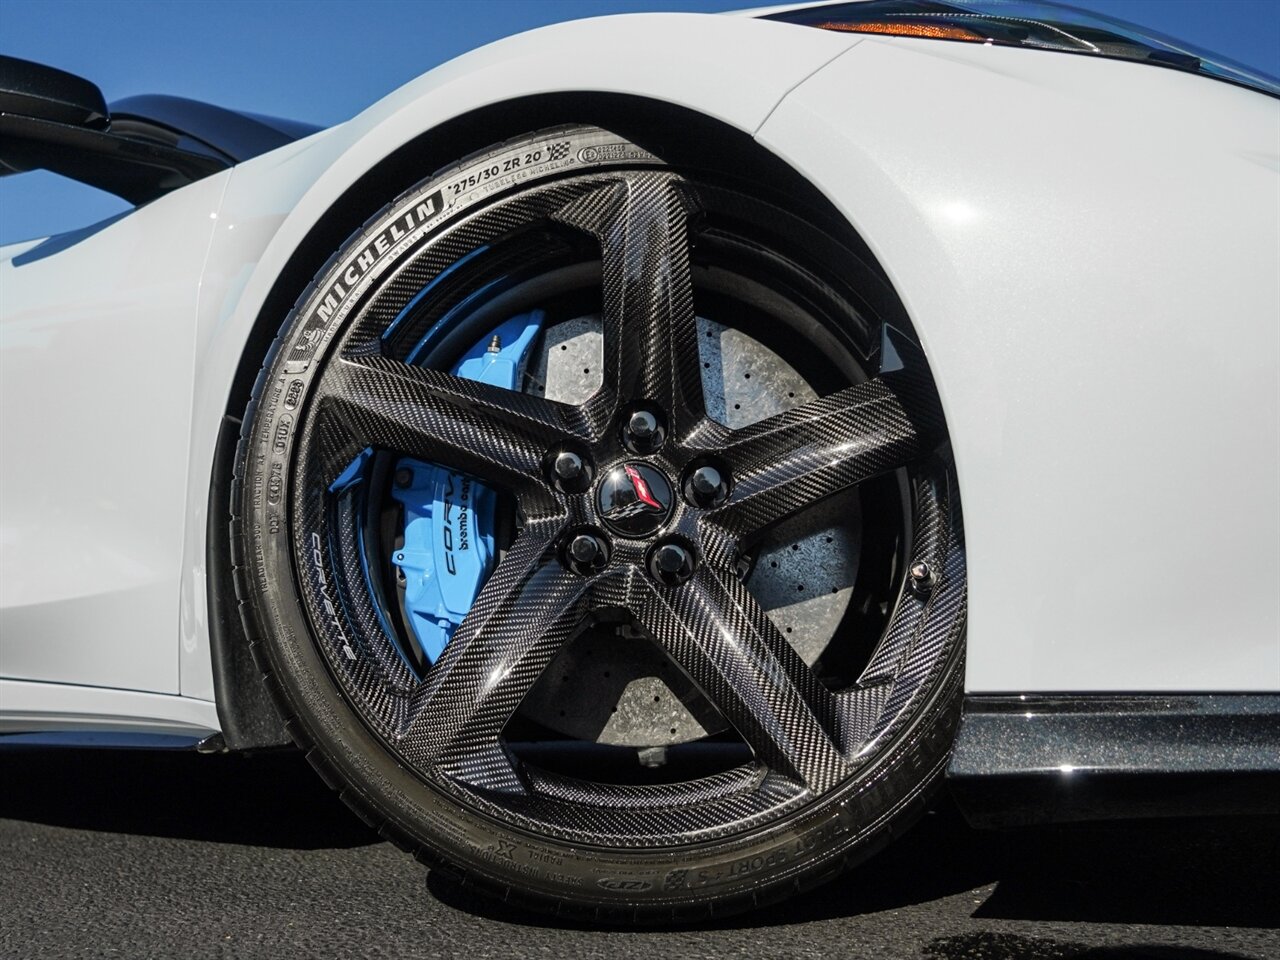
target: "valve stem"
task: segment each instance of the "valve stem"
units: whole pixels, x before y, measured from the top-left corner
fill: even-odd
[[[933,590],[936,585],[936,575],[929,563],[922,561],[917,561],[910,566],[909,573],[909,582],[912,592],[921,597],[927,597]]]

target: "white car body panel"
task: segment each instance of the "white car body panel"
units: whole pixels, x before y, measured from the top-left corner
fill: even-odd
[[[969,44],[878,38],[869,40],[800,87],[772,114],[757,138],[822,188],[867,240],[905,302],[935,373],[955,450],[965,517],[970,602],[966,683],[968,692],[1155,691],[1259,691],[1280,689],[1280,282],[1280,111],[1272,98],[1190,74],[1116,61]]]
[[[186,445],[190,421],[195,298],[227,174],[204,179],[131,213],[61,252],[27,261],[7,255],[0,265],[0,425],[4,451],[0,487],[0,676],[178,694],[179,682],[175,631],[178,621],[177,575],[182,561],[181,529],[188,496]]]
[[[33,682],[0,685],[0,718],[34,725],[44,688],[50,717],[146,717],[145,695],[98,699],[90,686],[151,692],[157,730],[191,719],[169,701],[188,701],[203,725],[215,721],[204,569],[208,485],[218,429],[246,338],[280,270],[329,206],[385,155],[449,119],[513,96],[574,91],[629,93],[688,107],[752,134],[818,186],[862,233],[895,283],[931,357],[956,451],[969,539],[970,612],[968,686],[971,691],[1238,691],[1280,689],[1280,624],[1273,585],[1280,579],[1279,294],[1277,289],[1280,115],[1273,100],[1219,82],[1152,67],[1032,51],[852,36],[756,20],[701,15],[638,15],[567,23],[503,40],[425,74],[348,122],[162,198],[55,256],[17,267],[0,251],[0,423],[6,452],[0,475],[0,675]],[[707,70],[707,51],[720,48],[735,54]],[[107,465],[87,483],[84,463]]]
[[[103,731],[156,734],[203,739],[219,730],[219,720],[214,702],[189,697],[100,687],[0,679],[0,734],[30,731]]]

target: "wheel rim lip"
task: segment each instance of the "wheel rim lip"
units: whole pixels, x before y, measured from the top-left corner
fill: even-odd
[[[447,777],[440,777],[436,778],[438,785],[443,786],[451,792],[456,794],[468,796],[474,801],[476,799],[472,792],[454,781],[452,781]],[[780,804],[775,804],[771,809],[770,816],[784,812],[803,800],[800,796],[791,800],[787,800]],[[679,508],[677,504],[680,499],[679,495],[675,492],[676,488],[674,484],[670,484],[672,489],[671,499],[672,503],[668,515],[668,519],[677,512]],[[741,828],[741,820],[735,823],[732,829],[736,830]],[[619,842],[619,838],[615,838],[614,842]],[[369,718],[363,716],[362,711],[362,718],[367,720]],[[697,781],[689,781],[689,783],[697,783]],[[600,474],[603,475],[603,469]],[[394,744],[392,747],[394,753]],[[679,475],[678,470],[676,475]],[[733,768],[737,770],[740,768]]]

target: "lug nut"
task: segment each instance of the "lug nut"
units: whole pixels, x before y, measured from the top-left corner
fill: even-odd
[[[910,566],[909,573],[909,585],[912,592],[919,596],[926,596],[932,591],[936,584],[936,579],[933,569],[927,562],[917,561]]]
[[[588,456],[573,449],[561,448],[549,452],[545,460],[548,477],[554,487],[564,493],[581,493],[589,487],[593,474],[593,468]]]
[[[575,561],[584,564],[589,564],[595,561],[601,550],[601,546],[597,538],[587,534],[580,534],[572,540],[569,548],[570,554]]]
[[[653,410],[646,408],[637,408],[630,413],[623,428],[623,444],[630,452],[643,455],[655,452],[664,444],[666,435],[666,427],[662,417]]]
[[[644,410],[639,410],[632,413],[628,424],[628,428],[633,436],[640,440],[649,439],[658,428],[657,418],[651,412]]]
[[[563,556],[564,565],[573,572],[585,576],[596,573],[607,564],[609,553],[609,543],[599,531],[589,529],[580,531],[569,537],[565,546]]]
[[[554,473],[563,481],[574,481],[580,477],[584,469],[584,464],[581,457],[571,451],[563,451],[556,456],[554,464]]]
[[[705,463],[697,466],[688,473],[684,485],[685,496],[694,505],[705,509],[719,506],[727,500],[730,490],[727,472],[712,464]]]
[[[648,564],[649,571],[656,580],[668,586],[677,586],[687,581],[693,575],[695,563],[692,551],[683,545],[675,542],[668,542],[658,545],[651,551]]]

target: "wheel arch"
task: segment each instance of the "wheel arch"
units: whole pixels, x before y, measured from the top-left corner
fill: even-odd
[[[748,18],[665,14],[612,17],[560,24],[497,42],[422,75],[343,125],[238,167],[219,218],[223,230],[263,222],[250,246],[225,234],[224,258],[240,275],[201,305],[201,324],[212,329],[197,363],[184,569],[205,568],[204,584],[183,583],[182,691],[216,700],[230,747],[254,747],[287,740],[261,689],[234,606],[225,518],[235,437],[259,371],[291,306],[342,243],[393,198],[437,169],[508,138],[563,123],[595,123],[654,147],[662,156],[776,184],[779,195],[803,197],[811,208],[836,218],[868,263],[876,262],[847,221],[801,174],[753,139],[755,133],[790,90],[857,43],[858,39]],[[677,68],[710,49],[734,49],[704,76]],[[219,243],[215,240],[209,263],[219,269]],[[615,39],[624,32],[628,43],[620,50]]]
[[[227,745],[233,749],[255,749],[286,744],[289,739],[260,683],[235,605],[231,576],[232,554],[225,527],[239,423],[281,324],[300,295],[351,234],[392,199],[434,171],[458,159],[529,131],[569,123],[601,124],[675,162],[771,184],[771,192],[803,206],[841,230],[850,245],[883,280],[884,275],[867,246],[822,194],[800,173],[753,139],[750,132],[684,106],[649,98],[598,92],[577,92],[526,97],[491,105],[455,118],[422,133],[377,160],[326,205],[286,255],[254,312],[223,395],[209,473],[202,557],[207,576],[208,636],[212,688]]]
[[[850,223],[802,172],[754,139],[752,133],[709,114],[668,101],[635,95],[585,91],[535,95],[499,102],[450,119],[422,133],[378,159],[323,207],[281,261],[258,307],[241,348],[235,376],[227,392],[224,413],[237,418],[243,411],[258,372],[284,317],[333,254],[354,232],[404,191],[441,168],[484,149],[531,131],[566,124],[585,124],[603,126],[675,163],[752,181],[768,193],[805,206],[808,211],[844,233],[844,239],[888,283],[874,255]],[[677,140],[669,130],[679,130]]]

